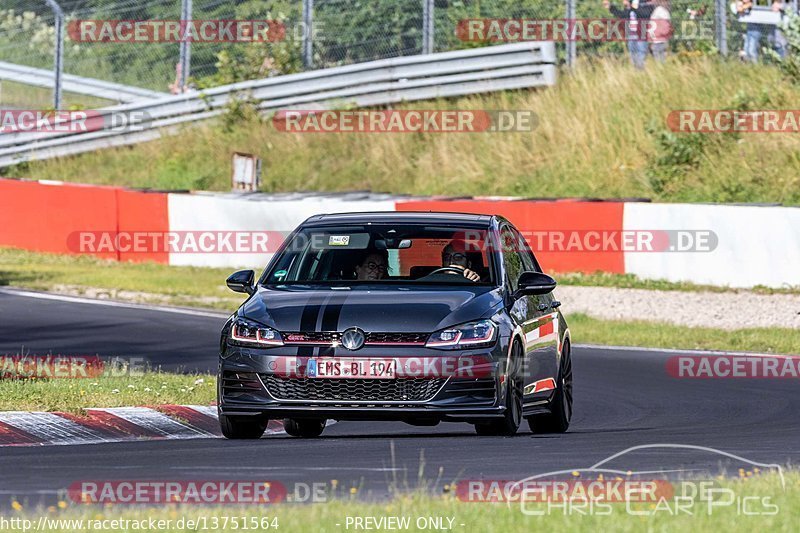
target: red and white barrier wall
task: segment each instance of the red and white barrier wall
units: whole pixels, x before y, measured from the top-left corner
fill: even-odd
[[[493,200],[408,199],[371,196],[361,200],[348,196],[302,196],[281,199],[208,193],[185,194],[136,191],[121,188],[0,179],[0,246],[55,253],[78,253],[77,238],[85,232],[270,232],[270,239],[289,231],[313,214],[356,211],[442,211],[499,214],[511,220],[523,233],[548,232],[602,232],[683,230],[713,232],[717,244],[712,251],[648,252],[605,248],[600,250],[574,249],[565,252],[550,248],[536,250],[543,268],[551,272],[590,272],[631,273],[645,279],[663,279],[733,287],[770,286],[800,286],[800,208],[686,204],[659,204],[628,202]],[[263,268],[271,253],[189,253],[105,251],[94,255],[122,261],[151,261],[175,265]]]

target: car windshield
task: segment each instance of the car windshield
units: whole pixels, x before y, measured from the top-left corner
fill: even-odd
[[[495,285],[496,274],[487,240],[489,233],[486,229],[424,225],[388,225],[366,224],[356,225],[305,228],[296,233],[274,262],[264,280],[267,285],[302,284],[355,284],[359,283],[380,284],[416,283],[446,285]]]

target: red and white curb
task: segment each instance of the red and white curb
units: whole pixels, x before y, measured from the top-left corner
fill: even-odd
[[[58,412],[36,412],[8,411],[0,412],[0,447],[9,446],[65,445],[121,442],[138,440],[221,438],[216,408],[212,406],[178,405],[161,405],[152,407],[87,408],[81,415]],[[265,436],[283,433],[283,424],[279,421],[270,421]]]

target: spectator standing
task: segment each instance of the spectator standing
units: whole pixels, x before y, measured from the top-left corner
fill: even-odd
[[[761,45],[761,40],[764,32],[769,29],[762,24],[747,22],[744,43],[744,59],[749,62],[758,62]],[[750,14],[753,6],[753,2],[746,0],[738,0],[735,5],[737,13],[741,16]]]
[[[779,25],[774,28],[773,34],[772,32],[770,39],[772,47],[781,59],[785,59],[787,53],[788,41],[786,38]],[[772,4],[771,9],[775,12],[779,12],[781,15],[781,23],[785,19],[787,6],[785,2],[776,0]]]
[[[672,35],[670,4],[670,0],[653,0],[652,4],[654,8],[650,19],[655,22],[653,33],[647,33],[650,40],[650,50],[655,60],[663,63],[666,59],[670,39]]]
[[[646,34],[644,34],[640,21],[650,19],[654,8],[653,4],[640,4],[639,0],[625,0],[621,9],[611,4],[609,0],[603,0],[604,7],[610,11],[612,15],[618,18],[628,20],[628,24],[626,37],[628,49],[631,55],[631,60],[634,66],[638,69],[644,69],[649,45]]]

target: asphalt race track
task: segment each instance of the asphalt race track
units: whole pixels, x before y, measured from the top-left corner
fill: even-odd
[[[79,480],[141,479],[146,480],[272,479],[286,484],[337,481],[340,486],[359,486],[361,494],[385,495],[389,483],[416,485],[422,456],[425,479],[448,483],[456,479],[518,479],[547,472],[585,468],[629,447],[650,444],[677,444],[710,447],[760,463],[800,464],[800,400],[796,380],[675,379],[666,374],[665,363],[675,353],[578,347],[574,348],[575,399],[573,423],[568,434],[533,436],[526,428],[515,438],[477,437],[469,424],[443,424],[428,429],[397,423],[340,422],[328,428],[321,439],[301,440],[278,435],[253,442],[214,439],[156,441],[66,446],[0,448],[0,505],[5,506],[12,495],[32,503],[51,499],[60,490]],[[35,298],[4,290],[0,292],[0,354],[27,353],[137,356],[168,369],[215,371],[219,328],[225,316],[182,314],[154,310]],[[621,471],[680,471],[701,474],[726,472],[735,476],[741,464],[710,451],[679,448],[656,448],[632,451],[612,461]]]

